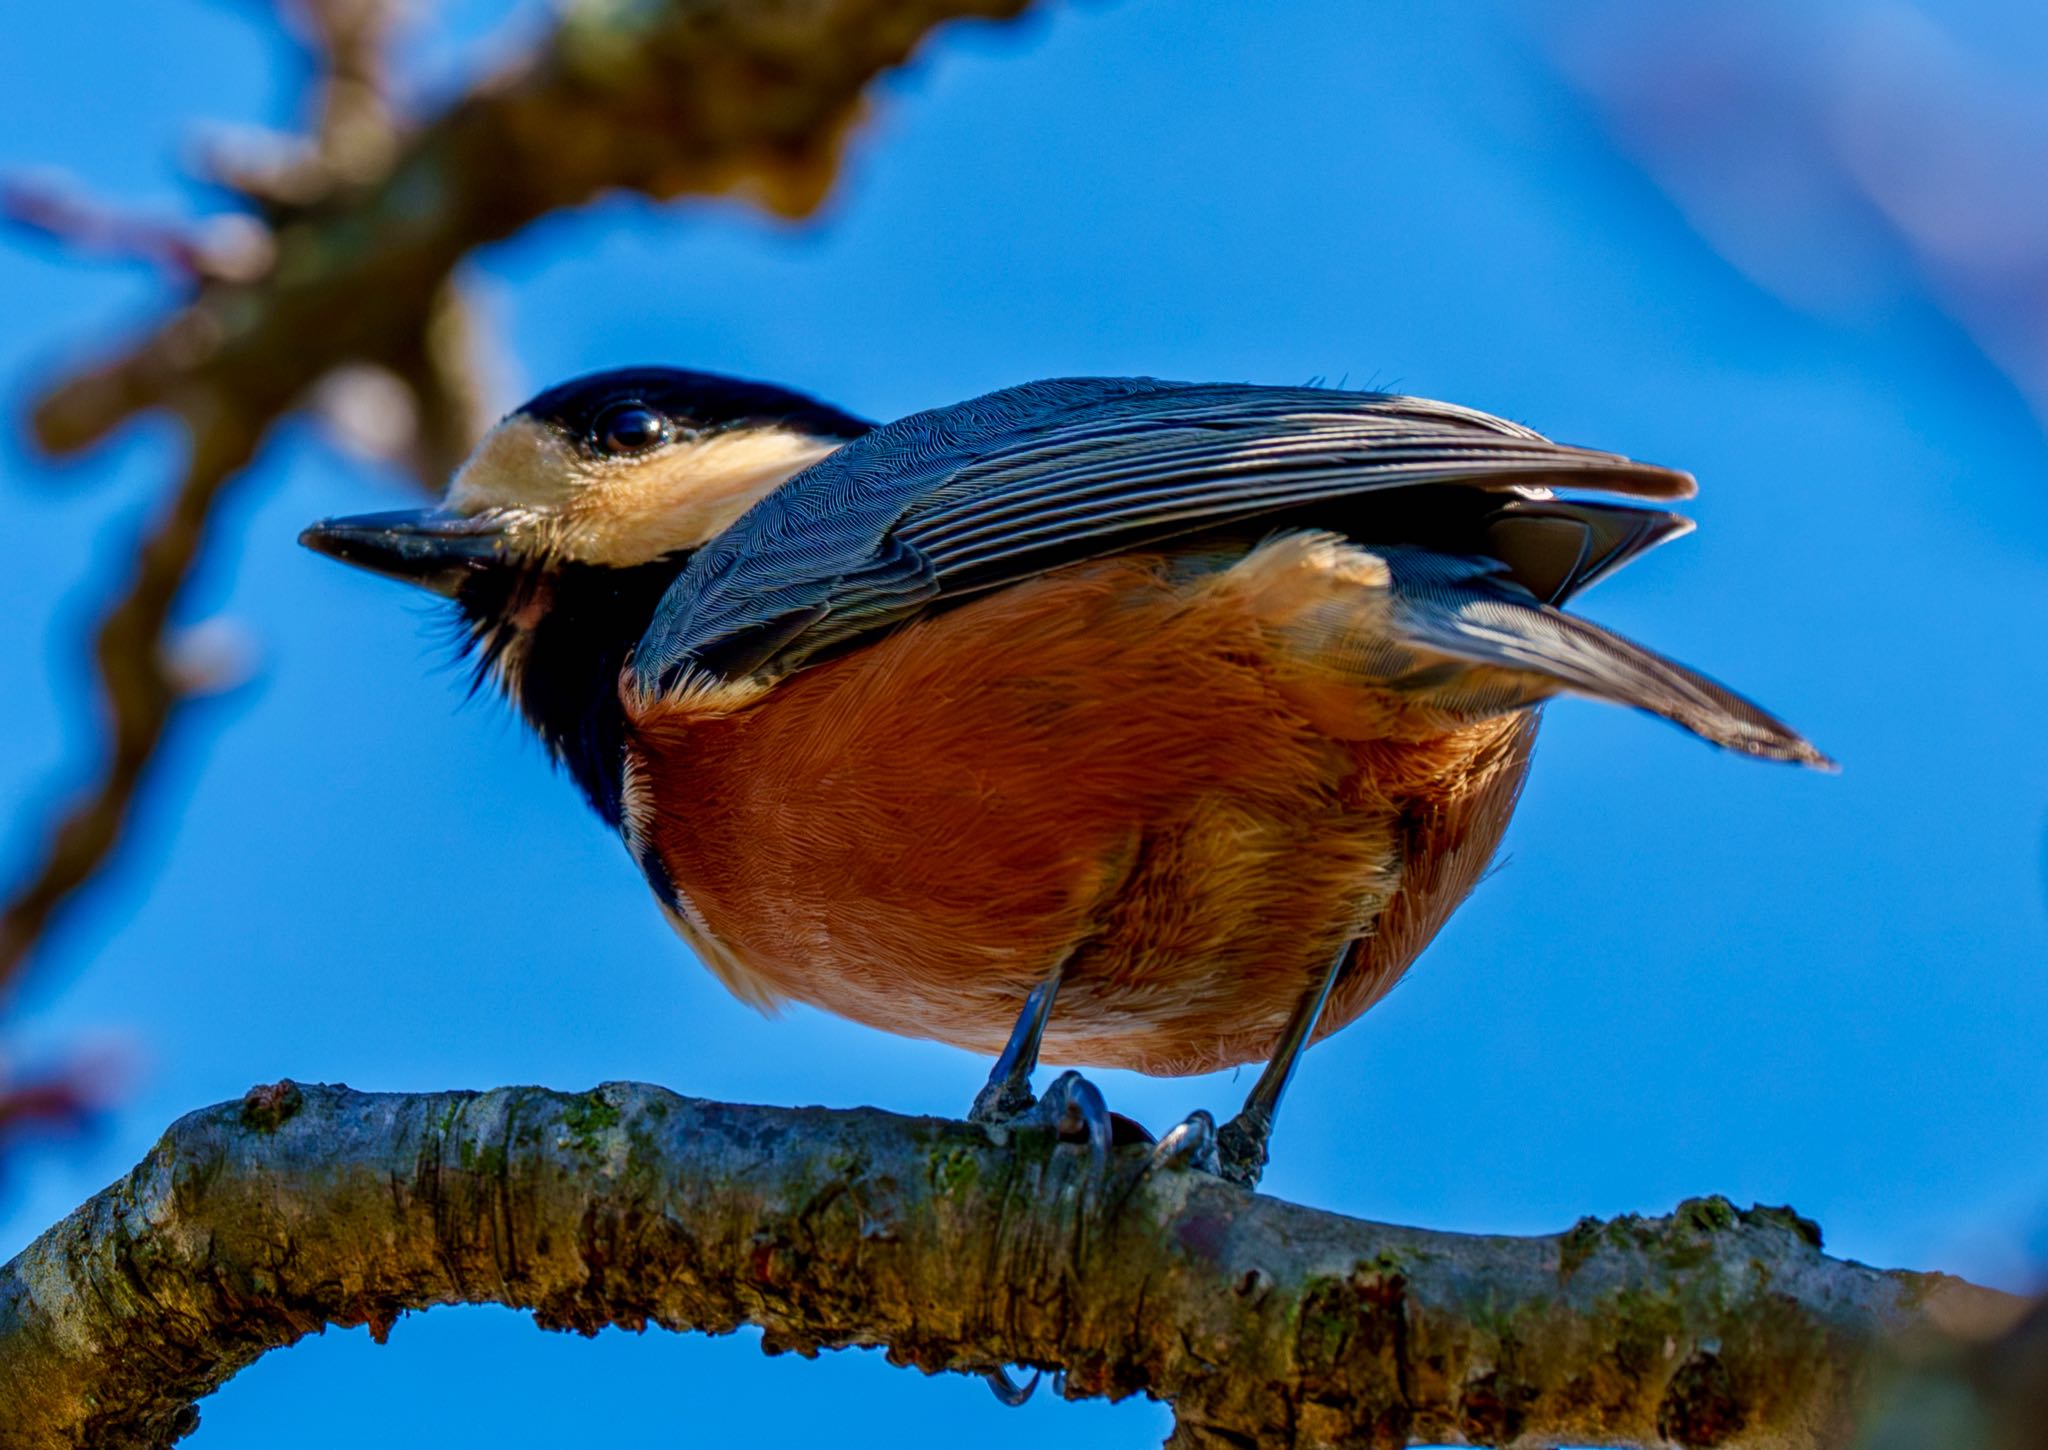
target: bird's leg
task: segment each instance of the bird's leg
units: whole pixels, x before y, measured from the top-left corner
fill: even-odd
[[[1060,1140],[1087,1144],[1094,1172],[1099,1176],[1106,1162],[1112,1135],[1110,1116],[1099,1090],[1078,1072],[1063,1072],[1048,1088],[1043,1098],[1035,1100],[1029,1086],[1064,969],[1064,962],[1028,993],[1012,1032],[970,1110],[969,1121],[991,1124],[1013,1122],[1026,1116],[1049,1125]],[[1021,1386],[1001,1367],[982,1375],[999,1401],[1013,1408],[1026,1403],[1040,1380],[1037,1372]],[[1055,1390],[1063,1390],[1063,1376],[1055,1376]]]
[[[1345,943],[1318,981],[1299,1001],[1282,1034],[1274,1052],[1237,1115],[1214,1132],[1217,1168],[1222,1176],[1247,1188],[1256,1187],[1268,1158],[1267,1146],[1281,1099],[1320,1018],[1329,995],[1352,952],[1352,943]]]
[[[1034,1099],[1030,1083],[1065,965],[1064,961],[1028,994],[1011,1034],[968,1114],[970,1121],[988,1124],[1010,1123],[1027,1116],[1052,1128],[1061,1141],[1087,1143],[1098,1166],[1105,1160],[1112,1140],[1112,1120],[1099,1090],[1078,1072],[1064,1072],[1050,1085],[1042,1099]]]
[[[1029,992],[1010,1035],[983,1088],[978,1092],[968,1115],[971,1122],[996,1123],[1007,1121],[1032,1108],[1035,1100],[1030,1087],[1030,1078],[1037,1065],[1040,1048],[1060,982],[1064,962]]]

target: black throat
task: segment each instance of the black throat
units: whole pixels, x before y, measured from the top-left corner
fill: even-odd
[[[542,574],[481,575],[464,588],[459,603],[475,629],[481,669],[487,671],[505,655],[512,654],[508,692],[556,759],[566,768],[600,816],[615,829],[621,824],[626,721],[618,692],[620,672],[688,555],[679,553],[629,568],[566,564]]]

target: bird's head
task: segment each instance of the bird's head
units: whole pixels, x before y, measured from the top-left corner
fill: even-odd
[[[641,366],[578,377],[540,393],[496,424],[456,474],[438,508],[343,517],[319,522],[300,534],[302,544],[333,559],[449,597],[457,604],[483,665],[520,699],[536,634],[572,623],[580,633],[596,626],[630,644],[681,562],[738,518],[755,500],[872,425],[810,398],[779,387],[678,369]],[[620,617],[644,606],[638,621]]]
[[[329,519],[302,531],[301,542],[321,554],[447,597],[456,606],[464,651],[475,659],[478,682],[493,681],[514,702],[608,821],[621,820],[623,729],[618,692],[619,675],[667,588],[688,558],[779,484],[872,426],[797,392],[708,374],[650,366],[583,376],[542,392],[495,425],[458,471],[438,508]]]

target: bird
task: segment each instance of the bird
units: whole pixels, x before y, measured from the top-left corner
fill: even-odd
[[[1388,992],[1485,874],[1520,795],[1544,702],[1563,693],[1631,706],[1751,758],[1833,768],[1799,732],[1719,683],[1564,609],[1586,587],[1693,526],[1666,506],[1695,492],[1690,474],[1556,441],[1502,418],[1425,398],[1324,388],[1106,377],[1034,381],[878,425],[794,390],[710,373],[646,365],[589,374],[541,391],[489,430],[433,508],[323,520],[300,536],[316,552],[446,597],[482,685],[503,692],[623,844],[676,932],[735,996],[762,1008],[801,1001],[875,1028],[995,1055],[969,1117],[993,1125],[1035,1120],[1100,1154],[1127,1129],[1077,1069],[1032,1094],[1039,1060],[1172,1076],[1263,1063],[1240,1111],[1220,1127],[1201,1109],[1156,1141],[1154,1156],[1257,1185],[1282,1096],[1308,1044],[1353,1022]]]

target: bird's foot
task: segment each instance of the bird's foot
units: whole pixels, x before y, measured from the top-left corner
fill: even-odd
[[[1256,1190],[1268,1158],[1268,1145],[1272,1129],[1271,1117],[1257,1109],[1248,1107],[1215,1131],[1215,1173],[1227,1180],[1249,1190]]]
[[[1100,1090],[1080,1073],[1072,1070],[1060,1074],[1039,1098],[1032,1098],[1027,1085],[993,1079],[980,1090],[968,1114],[969,1121],[989,1126],[1050,1129],[1059,1141],[1087,1145],[1092,1165],[1099,1172],[1106,1163],[1109,1150],[1118,1141],[1128,1141],[1132,1129],[1143,1139],[1143,1130],[1109,1112]]]
[[[1020,1386],[1010,1375],[1007,1368],[999,1367],[982,1373],[982,1377],[998,1400],[1009,1408],[1018,1408],[1030,1400],[1044,1373],[1034,1369],[1029,1380]],[[1053,1394],[1061,1398],[1066,1397],[1066,1371],[1061,1369],[1053,1371],[1050,1377],[1050,1386]]]
[[[997,1399],[1008,1408],[1019,1408],[1029,1401],[1038,1386],[1041,1374],[1037,1371],[1033,1372],[1030,1379],[1020,1386],[1002,1366],[983,1372],[983,1378]]]
[[[1196,1170],[1214,1174],[1220,1171],[1217,1153],[1217,1132],[1212,1115],[1205,1110],[1197,1109],[1153,1144],[1146,1168],[1147,1173],[1162,1170]]]
[[[1118,1137],[1117,1125],[1099,1089],[1076,1071],[1067,1071],[1056,1078],[1043,1095],[1034,1100],[1026,1087],[1011,1081],[991,1080],[979,1093],[969,1115],[970,1121],[1009,1128],[1049,1128],[1058,1141],[1087,1146],[1092,1177],[1098,1181],[1106,1169],[1109,1150]],[[1030,1399],[1041,1378],[1037,1371],[1020,1386],[1003,1367],[984,1372],[983,1378],[996,1398],[1007,1407],[1020,1407]],[[1054,1374],[1055,1393],[1064,1393],[1064,1375]]]
[[[1021,1119],[1050,1128],[1058,1141],[1087,1146],[1091,1169],[1098,1174],[1105,1168],[1114,1137],[1113,1118],[1099,1089],[1079,1073],[1071,1070],[1060,1074]]]
[[[977,1093],[968,1113],[968,1121],[989,1126],[1006,1124],[1022,1119],[1035,1107],[1038,1101],[1031,1091],[1028,1076],[996,1077],[992,1076]]]
[[[1034,1111],[1039,1119],[1051,1126],[1059,1141],[1086,1144],[1094,1167],[1100,1169],[1106,1161],[1114,1136],[1112,1117],[1100,1090],[1078,1072],[1069,1071],[1062,1074],[1050,1085]]]
[[[1267,1159],[1266,1146],[1271,1124],[1254,1112],[1241,1113],[1218,1129],[1208,1111],[1198,1109],[1158,1140],[1151,1150],[1147,1170],[1203,1171],[1249,1189],[1255,1189]]]

